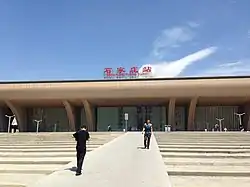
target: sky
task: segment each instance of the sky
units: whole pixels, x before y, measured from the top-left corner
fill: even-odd
[[[103,79],[104,68],[111,68],[115,71],[119,67],[124,67],[128,72],[131,67],[144,67],[150,65],[153,69],[153,77],[179,77],[202,76],[249,75],[250,71],[250,0],[208,0],[204,1],[198,0],[107,0],[36,0],[0,0],[0,81],[21,80],[54,80],[77,79]]]

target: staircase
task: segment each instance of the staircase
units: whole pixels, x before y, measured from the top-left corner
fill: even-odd
[[[0,187],[23,187],[40,179],[46,176],[59,169],[59,168],[75,159],[75,142],[73,137],[72,139],[72,133],[41,133],[37,134],[33,133],[17,133],[13,134],[0,134]],[[93,132],[95,133],[90,133],[91,139],[88,143],[87,147],[87,151],[91,151],[119,136],[122,133],[103,133]]]
[[[160,151],[165,163],[167,172],[170,178],[173,187],[192,187],[199,186],[220,187],[222,186],[229,187],[238,185],[242,187],[248,187],[250,183],[250,133],[236,132],[173,132],[169,133],[155,133]]]

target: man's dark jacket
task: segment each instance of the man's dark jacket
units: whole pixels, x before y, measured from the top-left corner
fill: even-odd
[[[76,150],[80,152],[86,150],[86,141],[89,140],[90,137],[88,131],[84,130],[80,130],[72,135],[74,136],[74,137],[77,142],[76,149]]]

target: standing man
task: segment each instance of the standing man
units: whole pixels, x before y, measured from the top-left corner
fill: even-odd
[[[146,150],[146,148],[149,149],[151,136],[153,131],[152,125],[150,121],[151,120],[147,120],[147,121],[144,125],[142,133],[144,133],[144,146]]]
[[[110,123],[108,126],[108,132],[111,132],[112,130]]]
[[[77,156],[77,167],[76,176],[77,176],[81,175],[82,167],[85,155],[86,155],[86,141],[89,140],[90,136],[89,135],[89,131],[88,133],[87,128],[84,124],[79,131],[73,134],[74,137],[77,142],[76,148]]]

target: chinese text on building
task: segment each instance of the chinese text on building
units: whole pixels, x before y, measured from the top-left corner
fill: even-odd
[[[150,75],[148,74],[152,73],[152,67],[148,66],[147,67],[143,67],[142,72],[139,72],[139,68],[137,67],[132,67],[127,70],[127,69],[123,67],[119,67],[115,69],[111,68],[104,68],[104,78],[107,79],[128,79],[139,78],[141,76]]]

